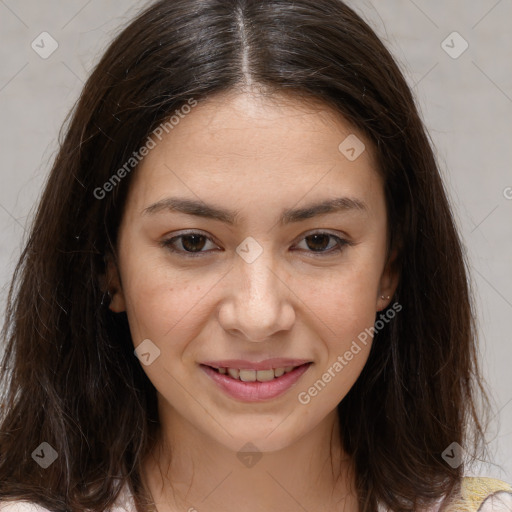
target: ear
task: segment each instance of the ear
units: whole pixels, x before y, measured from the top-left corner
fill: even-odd
[[[377,311],[380,311],[386,308],[390,303],[398,285],[399,279],[399,271],[396,264],[396,261],[399,250],[395,247],[391,252],[381,276],[379,288],[376,305]]]
[[[108,253],[105,257],[105,274],[100,277],[100,286],[103,292],[109,294],[110,300],[109,309],[114,312],[119,313],[126,310],[126,305],[120,277],[118,267],[112,254]]]

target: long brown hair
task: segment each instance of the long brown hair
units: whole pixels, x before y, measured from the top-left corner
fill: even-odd
[[[390,231],[390,247],[399,247],[400,282],[394,298],[404,309],[376,333],[369,358],[357,382],[338,406],[343,446],[353,461],[361,511],[375,511],[378,501],[397,511],[411,510],[457,488],[465,467],[447,464],[441,454],[454,442],[475,455],[485,447],[479,404],[488,404],[477,361],[475,316],[464,251],[456,230],[430,142],[410,90],[397,64],[372,29],[340,0],[161,0],[149,6],[115,38],[90,76],[60,136],[60,146],[11,285],[3,335],[6,345],[1,378],[5,388],[0,428],[0,499],[27,499],[54,511],[103,510],[112,504],[126,481],[136,496],[143,496],[141,462],[153,445],[159,426],[155,390],[134,355],[126,314],[112,314],[100,282],[108,253],[115,253],[118,226],[134,168],[104,194],[97,192],[130,160],[152,131],[193,98],[197,102],[217,93],[241,87],[249,81],[274,91],[323,101],[364,133],[374,146],[384,180]],[[31,455],[45,441],[58,453],[57,461],[44,470]]]

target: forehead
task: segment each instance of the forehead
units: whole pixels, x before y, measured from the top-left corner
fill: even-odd
[[[297,97],[281,95],[266,96],[257,94],[228,92],[220,94],[200,102],[187,113],[175,118],[173,128],[162,134],[161,139],[140,164],[131,187],[139,206],[177,188],[182,192],[206,197],[210,195],[218,196],[236,191],[238,196],[251,196],[266,190],[268,199],[285,194],[298,201],[307,189],[310,199],[314,199],[315,194],[324,194],[334,187],[343,186],[346,190],[339,191],[354,194],[366,190],[367,194],[378,193],[382,186],[373,149],[367,138],[326,105],[317,101],[305,101]],[[355,151],[344,154],[347,149]]]
[[[331,158],[339,155],[338,145],[349,135],[357,136],[361,140],[366,139],[356,128],[352,126],[338,113],[325,104],[313,99],[306,100],[296,96],[280,94],[266,95],[247,93],[228,92],[217,95],[202,101],[187,114],[174,119],[179,122],[165,136],[160,145],[163,150],[168,149],[163,147],[181,145],[183,149],[194,148],[194,158],[216,156],[227,157],[231,154],[235,157],[265,158],[279,156],[282,161],[318,162],[319,157]],[[372,159],[373,155],[369,150],[365,156]]]

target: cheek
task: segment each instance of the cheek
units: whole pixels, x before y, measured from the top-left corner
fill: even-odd
[[[127,265],[126,269],[131,276],[124,287],[127,301],[126,308],[134,348],[148,346],[146,340],[150,340],[149,351],[152,355],[151,362],[146,366],[142,358],[143,369],[156,388],[160,391],[164,390],[172,404],[181,400],[177,387],[168,385],[179,375],[183,374],[182,361],[191,342],[199,336],[205,313],[205,296],[215,281],[210,286],[201,279],[197,282],[189,277],[185,278],[183,272],[173,271],[161,265],[153,265],[146,260],[143,266],[134,261],[132,266]]]
[[[319,351],[319,365],[306,388],[301,388],[302,395],[298,399],[304,404],[314,401],[315,407],[323,407],[330,408],[340,402],[356,381],[366,363],[372,344],[372,330],[376,316],[376,298],[378,291],[380,272],[380,261],[377,256],[380,252],[373,249],[367,248],[348,259],[345,266],[339,268],[329,276],[318,281],[316,287],[308,287],[309,293],[305,301],[317,317],[315,333],[323,342],[324,350]]]
[[[298,391],[297,397],[300,403],[316,410],[330,411],[342,400],[355,383],[367,361],[372,343],[371,329],[375,321],[375,296],[377,288],[375,279],[370,272],[362,272],[354,271],[341,273],[325,281],[324,294],[314,293],[309,297],[311,308],[315,313],[314,330],[321,342],[322,348],[317,351],[318,363],[316,370]]]
[[[180,339],[176,334],[191,325],[191,321],[197,322],[198,306],[210,287],[204,279],[200,280],[193,279],[187,272],[174,269],[162,262],[143,255],[139,258],[130,258],[125,261],[124,271],[125,279],[123,284],[127,313],[135,343],[137,339],[153,338],[158,345],[166,339]]]
[[[375,263],[361,259],[361,263],[343,266],[334,272],[321,274],[303,279],[298,283],[301,298],[308,307],[325,325],[325,334],[327,339],[335,340],[339,343],[351,336],[357,336],[364,328],[373,325],[376,312],[376,297],[378,292],[379,278]]]

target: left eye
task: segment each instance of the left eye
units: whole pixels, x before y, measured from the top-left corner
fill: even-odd
[[[345,245],[349,245],[348,241],[337,236],[327,233],[320,232],[308,235],[303,239],[305,242],[308,248],[312,250],[312,252],[321,254],[334,252],[341,251]],[[330,245],[329,243],[329,239],[333,239],[334,243]],[[334,251],[331,249],[335,249]]]
[[[186,257],[195,257],[207,252],[203,250],[208,242],[215,246],[209,237],[199,232],[193,232],[176,236],[161,242],[161,245],[167,248],[172,252],[180,254]],[[341,251],[345,245],[350,245],[350,242],[332,234],[323,232],[306,235],[302,240],[306,243],[306,250],[311,249],[308,252],[318,253],[319,255]],[[332,239],[334,242],[330,244],[328,239]]]

